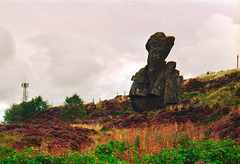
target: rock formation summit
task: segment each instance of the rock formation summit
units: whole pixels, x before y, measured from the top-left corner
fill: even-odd
[[[176,62],[172,61],[166,63],[165,59],[166,59],[172,47],[173,47],[175,38],[172,36],[167,36],[162,32],[157,32],[151,36],[148,40],[146,44],[146,48],[148,53],[147,65],[139,70],[132,78],[133,83],[131,87],[129,95],[131,99],[133,109],[137,112],[142,113],[142,112],[164,107],[166,105],[177,104],[181,102],[180,93],[180,87],[183,77],[179,75],[179,71],[175,69],[176,67]]]

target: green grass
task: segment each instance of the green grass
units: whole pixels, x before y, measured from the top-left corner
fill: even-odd
[[[196,77],[197,78],[201,80],[201,81],[205,81],[218,80],[221,78],[224,78],[229,75],[233,73],[240,72],[240,69],[230,69],[232,70],[228,70],[224,71],[222,70],[218,72],[214,72],[212,73],[206,74]]]
[[[228,105],[229,106],[234,106],[239,104],[240,102],[240,69],[231,69],[233,70],[221,71],[216,73],[212,73],[203,75],[196,77],[196,79],[204,83],[205,83],[205,87],[200,89],[204,89],[207,91],[205,92],[200,91],[202,90],[197,90],[190,92],[186,92],[182,93],[182,98],[185,99],[190,100],[191,105],[207,105],[205,104],[212,106],[217,103],[222,106]],[[188,85],[188,81],[187,80],[184,84],[184,85]]]
[[[99,146],[98,146],[96,150],[88,154],[83,154],[76,152],[70,152],[64,157],[54,157],[42,154],[34,155],[35,148],[26,149],[26,151],[22,153],[19,153],[12,149],[4,147],[0,147],[0,163],[5,164],[16,163],[41,163],[45,164],[50,163],[63,163],[63,164],[67,163],[71,164],[76,163],[88,163],[93,164],[97,163],[101,164],[106,163],[116,163],[120,164],[129,163],[157,163],[161,164],[170,163],[176,163],[180,164],[187,163],[192,163],[201,162],[215,164],[228,163],[235,164],[240,163],[240,148],[239,144],[232,140],[214,141],[215,140],[207,141],[203,140],[202,142],[194,142],[188,141],[188,144],[182,145],[177,148],[165,149],[161,151],[156,155],[151,155],[142,153],[140,154],[137,149],[134,149],[135,146],[131,145],[127,142],[110,141],[109,143]]]
[[[199,161],[206,163],[229,163],[236,164],[240,162],[240,154],[239,156],[240,149],[238,144],[230,140],[225,140],[221,142],[212,141],[192,142],[190,142],[188,146],[180,146],[179,148],[173,149],[166,149],[160,152],[158,155],[152,156],[145,160],[154,163],[177,163],[181,164],[186,163],[192,163],[201,162]]]

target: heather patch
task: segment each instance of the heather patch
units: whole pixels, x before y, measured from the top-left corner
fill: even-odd
[[[232,113],[232,114],[225,118],[222,118],[222,119],[207,127],[207,129],[209,133],[211,136],[215,136],[217,135],[222,138],[229,138],[234,139],[239,142],[240,142],[240,114],[238,113]]]

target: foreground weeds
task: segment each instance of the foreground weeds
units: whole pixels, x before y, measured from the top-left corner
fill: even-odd
[[[240,163],[240,149],[239,144],[232,140],[216,141],[212,140],[208,141],[204,140],[200,142],[190,142],[185,146],[180,146],[177,148],[166,148],[159,152],[155,155],[151,155],[147,153],[139,153],[139,149],[127,142],[111,141],[106,144],[99,146],[98,145],[96,150],[87,154],[83,154],[76,152],[70,152],[64,157],[54,157],[41,153],[37,155],[34,155],[35,148],[31,148],[22,153],[19,153],[12,149],[1,147],[0,156],[0,162],[4,164],[11,163],[48,163],[52,164],[63,163],[68,163],[72,164],[77,163],[121,163],[121,164],[128,163],[180,163],[230,163],[234,164]]]
[[[131,128],[127,129],[120,129],[114,128],[111,130],[101,132],[96,135],[92,136],[95,140],[95,145],[92,145],[92,148],[96,147],[96,144],[104,144],[112,140],[116,140],[120,142],[128,142],[132,145],[134,145],[134,148],[140,153],[145,153],[149,154],[154,155],[165,148],[176,148],[180,146],[187,146],[189,142],[197,142],[201,141],[205,138],[205,134],[204,127],[195,127],[192,123],[188,122],[184,124],[168,123],[149,126],[136,127],[132,126]],[[218,136],[215,136],[214,140],[218,140]]]

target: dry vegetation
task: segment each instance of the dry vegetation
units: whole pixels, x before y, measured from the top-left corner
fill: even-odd
[[[145,153],[154,155],[165,148],[169,148],[173,147],[176,148],[180,146],[188,143],[188,141],[201,141],[205,138],[204,129],[203,127],[198,128],[189,122],[184,124],[170,123],[166,123],[158,125],[147,126],[139,127],[132,127],[128,129],[120,129],[114,128],[109,132],[102,133],[101,137],[95,136],[98,141],[96,144],[104,144],[112,140],[116,140],[122,142],[128,142],[133,145],[134,145],[138,148],[140,153]]]
[[[183,161],[179,163],[193,163],[197,162],[201,163],[210,163],[221,158],[220,162],[231,163],[240,163],[240,149],[239,145],[240,139],[240,107],[237,106],[240,102],[240,69],[235,69],[217,73],[211,73],[191,79],[185,81],[182,87],[183,104],[168,106],[165,108],[147,112],[141,114],[137,113],[132,110],[130,100],[128,96],[118,96],[114,99],[102,101],[96,104],[92,103],[85,104],[85,109],[86,115],[83,120],[78,120],[67,122],[61,119],[61,107],[56,107],[43,110],[21,124],[0,125],[0,157],[9,160],[6,156],[14,152],[7,149],[10,147],[23,153],[26,152],[24,146],[28,146],[33,152],[24,156],[15,152],[14,159],[18,159],[24,160],[30,157],[36,160],[43,159],[55,163],[66,160],[66,163],[155,163],[160,161],[163,163],[173,163],[177,161]],[[225,139],[232,139],[236,141],[230,141]],[[43,157],[40,153],[44,153]]]

